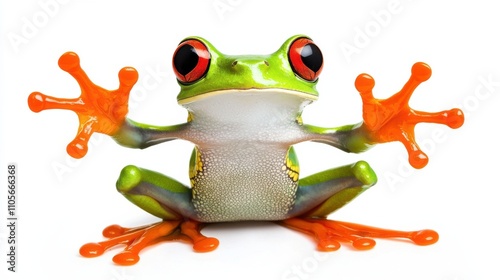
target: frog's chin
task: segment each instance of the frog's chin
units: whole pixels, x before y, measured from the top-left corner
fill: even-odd
[[[278,88],[267,88],[263,89],[255,88],[250,88],[246,89],[236,89],[218,90],[204,93],[194,96],[178,100],[179,105],[187,105],[187,104],[211,98],[212,97],[223,95],[229,95],[233,96],[242,95],[253,95],[265,97],[267,95],[278,95],[294,97],[294,99],[303,99],[303,101],[307,101],[312,102],[318,99],[318,96],[305,92],[286,89]]]
[[[301,92],[283,89],[233,89],[231,90],[217,91],[209,92],[204,94],[179,101],[181,105],[191,112],[193,117],[199,122],[219,123],[225,126],[229,124],[234,124],[245,127],[250,132],[254,127],[256,132],[262,128],[262,123],[279,123],[285,126],[295,121],[305,107],[316,99],[316,96]]]

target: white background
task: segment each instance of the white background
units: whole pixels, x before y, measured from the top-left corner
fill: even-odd
[[[52,279],[61,276],[71,279],[102,279],[123,280],[172,278],[311,279],[437,279],[441,280],[498,279],[499,226],[498,139],[498,114],[494,114],[500,105],[500,50],[498,9],[494,1],[334,1],[259,1],[237,0],[179,1],[2,1],[0,8],[1,29],[0,122],[1,217],[6,225],[6,165],[14,161],[18,166],[18,273],[8,272],[6,263],[7,227],[0,226],[0,279]],[[78,249],[84,243],[101,240],[100,231],[107,225],[139,226],[158,220],[133,205],[116,192],[114,185],[122,166],[132,164],[159,171],[187,183],[188,158],[192,147],[188,142],[175,141],[142,151],[122,148],[105,136],[94,135],[88,156],[81,160],[72,160],[65,153],[66,144],[73,139],[77,126],[76,114],[68,111],[45,111],[36,115],[28,109],[26,98],[33,90],[60,97],[75,97],[80,94],[76,82],[56,65],[59,55],[71,49],[79,54],[82,66],[95,83],[106,88],[116,88],[118,70],[124,66],[134,66],[141,75],[130,97],[130,117],[141,122],[162,125],[184,122],[186,111],[175,103],[178,89],[170,64],[171,56],[178,43],[186,36],[198,35],[206,38],[226,54],[261,54],[274,52],[288,37],[298,33],[308,34],[322,48],[325,64],[318,86],[321,99],[304,110],[304,122],[330,127],[361,121],[361,101],[352,83],[359,73],[369,72],[377,82],[374,93],[377,97],[386,97],[398,91],[407,80],[412,63],[426,61],[433,69],[433,76],[416,90],[410,104],[419,110],[438,111],[456,106],[463,107],[467,121],[459,131],[433,124],[417,126],[417,137],[430,158],[428,167],[415,171],[408,169],[405,151],[400,143],[381,144],[365,154],[351,155],[321,144],[299,144],[298,149],[303,176],[325,169],[363,159],[369,161],[380,177],[378,184],[344,208],[330,216],[335,219],[405,230],[431,228],[440,232],[440,242],[427,248],[406,242],[379,240],[374,250],[363,252],[352,250],[347,244],[334,253],[318,253],[311,238],[271,223],[243,223],[210,225],[203,232],[221,241],[217,251],[205,254],[194,253],[188,244],[164,243],[143,251],[140,263],[131,267],[117,267],[110,259],[120,250],[113,250],[94,260],[78,256]]]

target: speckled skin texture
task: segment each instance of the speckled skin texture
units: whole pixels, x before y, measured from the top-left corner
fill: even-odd
[[[297,187],[297,180],[290,176],[286,164],[286,158],[289,147],[305,138],[307,134],[296,121],[297,115],[309,101],[299,96],[291,96],[285,93],[265,91],[240,91],[232,93],[227,92],[208,97],[193,103],[183,104],[193,114],[187,138],[197,145],[196,165],[191,172],[191,181],[193,193],[193,204],[199,220],[206,222],[241,220],[278,220],[286,218],[287,214],[294,204]]]
[[[200,220],[207,222],[238,220],[276,220],[283,219],[294,203],[297,184],[287,175],[287,171],[282,169],[286,153],[285,149],[276,150],[269,152],[269,147],[262,146],[254,147],[236,151],[231,147],[221,147],[214,149],[203,150],[201,156],[203,163],[203,171],[199,171],[193,179],[193,204]],[[257,161],[247,161],[257,153],[263,153],[264,156]]]

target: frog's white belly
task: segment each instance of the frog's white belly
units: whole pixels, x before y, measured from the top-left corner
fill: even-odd
[[[283,219],[294,204],[297,185],[287,173],[285,162],[286,149],[270,149],[262,146],[258,147],[252,146],[246,148],[226,146],[207,150],[201,150],[202,169],[192,178],[193,190],[193,203],[200,220],[207,222],[243,220],[278,220]]]
[[[287,214],[294,204],[298,182],[290,175],[286,165],[286,157],[289,146],[305,139],[305,133],[297,123],[296,118],[306,104],[312,102],[303,97],[280,92],[258,91],[219,94],[188,104],[182,104],[193,113],[189,138],[196,144],[200,154],[201,168],[191,179],[193,191],[193,204],[200,220],[206,222],[245,220],[280,220],[286,218]]]

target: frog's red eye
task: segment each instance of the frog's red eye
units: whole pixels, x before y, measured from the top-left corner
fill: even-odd
[[[172,63],[175,74],[178,80],[183,83],[193,83],[204,77],[208,70],[210,62],[210,54],[206,46],[201,41],[194,39],[190,39],[180,43],[174,54]]]
[[[322,69],[323,63],[323,58],[322,54],[320,50],[313,41],[308,38],[299,38],[291,44],[288,54],[290,64],[295,74],[308,81],[315,81],[318,77]]]

